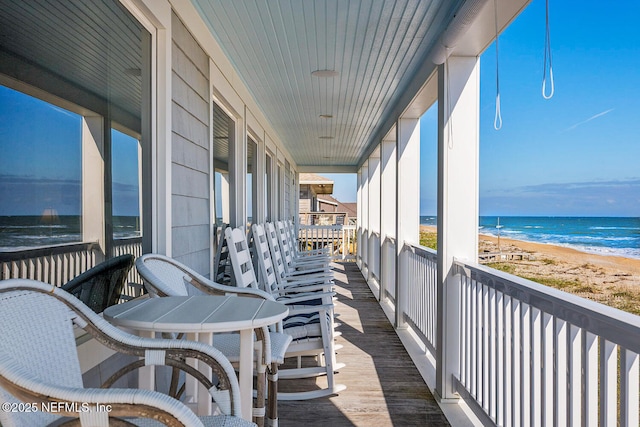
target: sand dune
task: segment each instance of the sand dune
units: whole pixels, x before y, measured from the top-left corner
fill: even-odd
[[[640,259],[636,259],[587,253],[561,246],[500,238],[500,248],[496,236],[479,235],[479,252],[526,252],[530,259],[504,262],[490,265],[516,275],[538,281],[568,292],[628,311],[640,314]],[[421,232],[436,233],[435,227],[421,226]]]

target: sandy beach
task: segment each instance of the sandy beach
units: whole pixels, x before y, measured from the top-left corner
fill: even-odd
[[[479,239],[479,253],[490,252],[514,253],[525,252],[528,259],[487,264],[493,267],[523,277],[618,308],[640,315],[640,259],[636,259],[587,253],[566,247],[501,238],[499,248],[497,237],[480,234]],[[435,227],[422,225],[420,230],[424,233],[436,233]]]

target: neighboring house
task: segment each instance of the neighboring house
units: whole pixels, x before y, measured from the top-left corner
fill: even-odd
[[[343,203],[332,197],[334,182],[327,178],[311,173],[300,173],[300,223],[307,225],[319,225],[348,224],[350,220],[355,222],[356,214],[356,203]]]

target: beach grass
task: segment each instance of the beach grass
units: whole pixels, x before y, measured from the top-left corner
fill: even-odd
[[[499,248],[486,236],[481,236],[479,244],[479,251],[500,251],[523,252],[531,254],[530,259],[489,262],[484,265],[491,268],[529,280],[613,307],[633,314],[640,315],[640,275],[625,270],[624,266],[607,266],[590,254],[584,254],[577,257],[571,254],[564,256],[563,252],[567,248],[558,248],[551,245],[539,245],[537,249],[531,250],[526,242],[511,241],[507,247],[503,238],[503,246]],[[430,228],[422,227],[420,234],[420,245],[437,250],[437,233]],[[607,261],[613,258],[604,257]]]
[[[429,232],[421,231],[420,234],[420,245],[434,250],[437,250],[437,233],[433,232]]]

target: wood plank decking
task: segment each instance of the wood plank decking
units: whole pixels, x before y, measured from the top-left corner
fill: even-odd
[[[342,336],[337,338],[337,343],[344,346],[338,352],[338,361],[347,364],[336,376],[336,383],[347,385],[347,389],[336,396],[305,401],[291,401],[279,402],[279,423],[281,427],[299,426],[449,426],[447,421],[378,303],[365,282],[355,263],[336,264],[336,290],[337,294],[336,312],[341,314],[338,319]],[[297,389],[304,380],[307,391],[325,379],[314,378],[301,380],[280,380],[280,389],[284,391]]]

